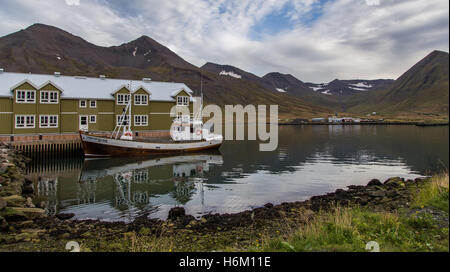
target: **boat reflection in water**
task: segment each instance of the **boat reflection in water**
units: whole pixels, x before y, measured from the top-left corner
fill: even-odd
[[[198,192],[203,206],[203,190],[204,172],[208,172],[211,165],[223,165],[222,155],[217,150],[205,153],[198,153],[175,156],[157,157],[142,159],[123,158],[97,159],[85,160],[81,169],[67,171],[65,178],[62,170],[54,172],[44,172],[30,173],[29,176],[36,181],[38,200],[47,202],[48,214],[54,214],[60,212],[75,213],[74,219],[96,219],[112,221],[122,221],[129,222],[140,216],[145,215],[152,217],[164,218],[169,210],[178,205],[182,205],[191,200],[193,195]],[[79,177],[74,179],[74,175]]]

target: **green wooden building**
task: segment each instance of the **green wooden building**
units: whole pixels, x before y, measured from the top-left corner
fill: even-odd
[[[132,108],[132,129],[137,132],[168,131],[173,120],[169,112],[173,106],[188,107],[192,113],[193,91],[183,83],[157,82],[145,78],[139,81],[112,79],[101,76],[99,78],[63,76],[58,73],[51,75],[45,75],[3,72],[0,68],[0,136],[30,135],[71,134],[77,133],[80,129],[85,130],[103,132],[109,132],[113,131],[124,109],[131,98]]]

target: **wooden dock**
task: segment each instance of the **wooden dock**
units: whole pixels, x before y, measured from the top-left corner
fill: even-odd
[[[16,149],[22,152],[27,156],[32,156],[36,154],[45,155],[56,155],[60,154],[71,155],[81,155],[82,151],[81,140],[44,140],[42,141],[30,141],[10,142],[11,145]]]
[[[24,153],[24,155],[31,157],[39,156],[43,157],[48,156],[82,156],[83,152],[80,137],[78,133],[68,133],[66,134],[48,134],[44,135],[40,134],[36,135],[16,135],[0,136],[0,142],[4,142],[10,144],[16,149]],[[134,137],[139,138],[166,137],[170,135],[169,131],[138,131],[134,133]],[[99,135],[110,136],[112,132],[98,132]]]

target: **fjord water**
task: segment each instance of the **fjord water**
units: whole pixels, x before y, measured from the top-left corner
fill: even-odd
[[[259,152],[257,141],[226,141],[218,152],[149,158],[122,158],[91,160],[76,158],[36,161],[27,174],[35,183],[38,201],[46,201],[49,215],[60,212],[75,213],[75,219],[98,219],[112,221],[131,221],[138,216],[166,219],[169,209],[182,205],[190,215],[199,216],[209,213],[233,213],[261,206],[269,202],[276,204],[284,202],[305,200],[312,196],[327,193],[354,184],[365,184],[373,178],[384,180],[390,177],[414,178],[448,170],[449,160],[449,127],[383,126],[360,125],[344,126],[280,126],[278,150],[270,152]]]

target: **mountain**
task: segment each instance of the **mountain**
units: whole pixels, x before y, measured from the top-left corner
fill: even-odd
[[[314,116],[332,112],[324,107],[309,103],[297,97],[291,97],[287,94],[275,93],[261,85],[250,73],[246,74],[242,70],[236,71],[246,76],[240,80],[232,76],[226,76],[197,67],[191,64],[166,47],[147,36],[143,36],[133,41],[118,46],[104,47],[95,45],[56,27],[40,24],[34,24],[28,28],[0,38],[0,67],[10,72],[41,73],[53,74],[56,70],[66,75],[75,75],[94,76],[105,75],[111,78],[140,79],[146,77],[158,81],[166,81],[183,82],[199,94],[202,81],[205,101],[223,106],[227,104],[278,104],[280,108],[280,116],[287,115]]]
[[[364,80],[342,80],[336,79],[328,83],[323,83],[319,84],[315,83],[306,83],[307,86],[320,93],[328,95],[332,95],[341,97],[345,97],[352,96],[361,92],[373,91],[385,89],[395,81],[391,79]]]
[[[224,77],[228,77],[233,78],[239,80],[246,80],[251,81],[256,83],[260,83],[260,78],[257,76],[251,73],[230,65],[224,65],[208,62],[200,68],[203,70],[205,70],[217,75]]]
[[[111,78],[140,79],[146,77],[157,81],[184,82],[199,95],[202,81],[205,101],[222,106],[228,104],[252,104],[279,105],[280,117],[297,117],[308,118],[328,115],[334,112],[346,112],[356,114],[362,114],[375,111],[393,117],[403,115],[415,118],[433,118],[437,116],[448,119],[448,52],[434,51],[415,65],[395,81],[382,79],[376,80],[334,80],[328,83],[306,83],[291,75],[274,72],[261,77],[233,66],[216,64],[208,62],[200,68],[191,64],[163,45],[147,36],[143,36],[133,41],[116,46],[106,47],[98,46],[58,28],[41,24],[36,24],[25,29],[0,38],[0,67],[10,72],[41,73],[51,74],[56,71],[66,75],[75,75],[94,76],[105,75]]]
[[[310,95],[312,94],[311,89],[303,82],[290,74],[284,74],[276,72],[272,72],[267,74],[262,77],[266,84],[271,88],[280,92],[286,92],[290,94],[299,96]]]
[[[448,120],[449,108],[449,53],[441,51],[433,51],[403,74],[388,88],[382,91],[370,94],[356,96],[349,100],[348,110],[354,112],[367,112],[376,111],[388,115],[408,115],[417,118],[425,118],[430,116],[441,117]]]

